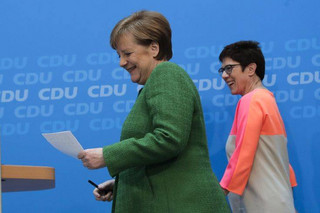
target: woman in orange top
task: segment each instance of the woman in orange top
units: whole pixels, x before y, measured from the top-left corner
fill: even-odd
[[[218,71],[230,89],[232,94],[242,96],[238,103],[232,128],[226,144],[227,157],[229,161],[226,169],[220,184],[229,198],[230,204],[233,212],[283,212],[295,212],[294,204],[293,200],[292,187],[297,185],[294,173],[289,163],[287,148],[287,138],[283,122],[274,97],[272,93],[263,86],[262,82],[265,72],[265,61],[258,42],[250,41],[240,41],[225,47],[219,56],[222,66]]]

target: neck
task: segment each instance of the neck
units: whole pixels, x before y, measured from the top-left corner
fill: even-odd
[[[250,84],[248,86],[244,95],[254,90],[255,89],[261,88],[262,89],[266,89],[262,83],[259,77],[257,76],[255,76],[252,80]]]

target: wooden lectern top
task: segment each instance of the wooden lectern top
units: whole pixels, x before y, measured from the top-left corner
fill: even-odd
[[[1,165],[2,187],[2,192],[30,191],[37,190],[41,190],[53,188],[55,187],[55,171],[53,167],[33,166],[9,165]]]

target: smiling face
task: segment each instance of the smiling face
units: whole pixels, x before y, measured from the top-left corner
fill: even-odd
[[[235,95],[242,95],[242,96],[250,92],[250,79],[251,71],[249,74],[249,69],[247,66],[243,72],[241,65],[237,65],[232,68],[232,71],[230,75],[229,75],[225,72],[222,73],[222,77],[226,83],[229,87],[232,94]],[[239,62],[235,61],[228,57],[223,59],[222,67],[224,68],[226,66],[232,64],[239,64]]]
[[[120,58],[120,66],[127,70],[130,74],[132,82],[137,83],[141,85],[145,84],[152,71],[161,61],[155,58],[159,52],[159,45],[154,42],[147,46],[139,45],[136,41],[131,33],[126,33],[120,37],[118,41],[116,50]]]

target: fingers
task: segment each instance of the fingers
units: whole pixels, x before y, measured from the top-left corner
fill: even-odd
[[[97,201],[109,201],[109,202],[113,200],[113,188],[115,181],[114,179],[110,179],[112,180],[108,180],[98,185],[98,188],[95,188],[93,191],[94,196]],[[100,194],[101,192],[102,191],[106,191],[108,192],[104,195]]]
[[[83,151],[81,151],[79,152],[77,157],[79,158],[77,159],[81,159],[85,157],[85,152]]]
[[[110,184],[110,182],[108,181],[105,182],[100,184],[97,186],[101,189],[108,189]]]
[[[88,168],[89,169],[93,169],[94,167],[95,166],[91,165],[90,158],[90,152],[88,150],[84,150],[80,152],[79,152],[77,157],[82,161],[84,167]]]
[[[113,179],[109,180],[108,180],[100,184],[99,185],[100,190],[101,189],[105,189],[110,190],[111,189],[112,190],[115,183],[115,180]]]
[[[104,196],[107,202],[108,200],[109,202],[113,200],[113,193],[112,192],[109,192]]]
[[[113,200],[113,194],[111,191],[109,192],[105,195],[100,197],[100,199],[98,200],[103,201],[109,201],[109,202]]]
[[[106,164],[103,155],[103,149],[101,148],[95,148],[91,149],[87,149],[80,152],[79,151],[78,157],[82,162],[84,167],[86,167],[89,169],[96,169],[101,168],[106,166]]]
[[[85,154],[85,152],[83,156],[80,156],[83,158],[80,158],[83,164],[83,166],[89,169],[92,169],[93,168],[91,164],[90,163],[89,159],[87,159]]]
[[[96,188],[93,190],[93,193],[96,198],[100,198],[99,190]]]
[[[86,156],[87,156],[86,150],[82,150],[84,151],[79,152],[77,157],[82,161],[84,167],[85,167],[89,169],[91,168],[91,164],[90,166],[89,161]]]
[[[113,200],[113,193],[114,192],[110,191],[105,195],[101,196],[99,193],[97,194],[94,193],[95,197],[96,200],[99,201],[109,201],[109,202]]]

